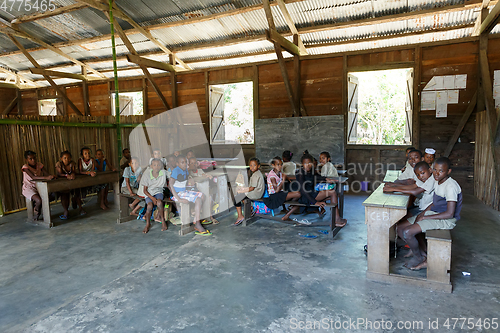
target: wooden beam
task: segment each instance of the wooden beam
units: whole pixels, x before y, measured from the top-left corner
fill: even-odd
[[[83,115],[70,99],[68,98],[66,94],[49,76],[45,75],[44,76],[45,78],[49,83],[58,93],[63,99],[63,100],[67,102],[70,106],[77,114],[78,115]],[[25,56],[35,67],[40,69],[41,67],[38,63],[29,53],[19,42],[16,38],[10,35],[9,36],[9,37],[18,48],[22,51]],[[23,103],[18,103],[18,107]],[[20,100],[21,102],[21,98],[17,98]]]
[[[23,115],[22,100],[22,93],[20,89],[17,89],[17,98],[16,96],[17,102],[17,114],[19,115]]]
[[[76,3],[71,5],[59,7],[52,11],[48,10],[42,13],[37,12],[30,14],[20,16],[15,18],[11,23],[13,24],[17,24],[29,22],[49,17],[55,16],[77,10],[82,9],[87,7],[87,5],[82,3]]]
[[[305,114],[301,108],[301,84],[300,80],[301,76],[301,69],[300,56],[296,55],[292,58],[294,58],[294,70],[295,82],[294,80],[295,86],[294,96],[295,98],[295,108],[300,111],[299,112],[301,116],[305,116]],[[297,46],[297,44],[300,40],[300,39],[299,35],[295,34],[294,37],[294,42]]]
[[[294,43],[298,46],[300,54],[301,55],[306,55],[308,54],[306,49],[301,39],[294,22],[293,21],[289,12],[285,5],[284,0],[277,0],[278,5],[293,36],[297,35],[298,39],[297,43]]]
[[[90,111],[89,94],[88,85],[86,80],[83,80],[82,83],[82,90],[84,109],[84,114],[85,116],[89,116],[91,115]]]
[[[171,89],[172,101],[172,106],[173,108],[178,107],[177,85],[177,76],[175,71],[170,72]],[[175,64],[175,57],[172,53],[169,57],[170,63],[170,65],[174,66]]]
[[[3,109],[2,115],[6,115],[10,113],[10,112],[14,107],[16,104],[18,99],[17,95],[16,96],[7,106],[4,110]],[[17,94],[17,92],[15,93]]]
[[[161,90],[148,70],[145,65],[140,65],[141,69],[148,80],[159,97],[166,111],[170,109],[169,105]],[[114,27],[117,32],[129,51],[133,56],[138,56],[138,54],[116,19],[114,19]]]
[[[175,72],[176,70],[175,66],[171,65],[172,64],[157,61],[142,57],[137,55],[131,54],[127,54],[126,56],[128,61],[132,63],[134,63],[140,66],[144,66],[146,67],[158,69],[171,72]]]
[[[360,26],[375,25],[382,23],[398,21],[408,19],[413,19],[441,13],[451,13],[468,9],[481,7],[483,0],[474,0],[472,1],[467,1],[466,4],[438,7],[430,9],[392,15],[388,15],[377,18],[373,18],[334,23],[335,24],[321,25],[322,24],[297,29],[300,34],[321,31],[343,29]],[[164,23],[146,27],[150,31],[156,29],[161,29],[176,26],[187,25],[238,14],[239,12],[243,12],[263,9],[262,5],[258,4],[244,9],[224,12],[188,20]],[[183,47],[172,49],[171,52],[179,52],[210,47],[216,47],[224,45],[230,45],[250,41],[259,41],[267,39],[264,33],[253,37],[225,40],[212,43],[205,43],[201,44],[197,43]],[[62,47],[76,45],[82,45],[111,39],[109,34],[101,36],[52,44],[55,47]],[[141,33],[134,28],[124,31],[127,35]],[[145,55],[158,54],[159,52],[156,51],[140,54]],[[305,0],[289,0],[284,3],[300,2]],[[17,54],[18,52],[3,53],[4,56]],[[29,51],[42,50],[44,47],[30,49]],[[289,36],[293,33],[283,33],[283,36]],[[277,5],[274,1],[270,6]]]
[[[487,51],[484,49],[480,49],[479,58],[480,65],[481,71],[481,80],[483,91],[485,98],[486,107],[488,114],[492,133],[496,130],[497,118],[493,95],[493,86],[491,80],[487,55]],[[487,44],[487,39],[485,43]]]
[[[477,92],[475,92],[471,100],[456,129],[453,135],[449,141],[447,146],[443,155],[445,157],[449,157],[451,152],[461,133],[474,109],[476,105],[477,99]]]
[[[294,116],[299,116],[299,110],[296,108],[294,94],[290,82],[285,62],[282,53],[281,45],[277,42],[274,42],[274,46],[275,50],[278,60],[278,62],[283,79],[285,86],[287,94]],[[269,4],[269,0],[263,0],[263,3],[265,12],[269,27],[269,31],[276,31],[276,29],[272,15],[271,9]]]
[[[269,41],[273,43],[278,44],[285,50],[292,54],[293,55],[300,55],[300,51],[297,45],[294,44],[279,34],[276,30],[273,30],[269,29],[271,30],[266,30],[266,37]]]
[[[420,145],[420,110],[421,96],[420,92],[421,78],[421,69],[422,53],[422,49],[419,45],[415,49],[415,55],[414,57],[415,61],[413,67],[414,72],[413,87],[412,126],[412,145],[419,149]]]
[[[39,68],[30,68],[31,73],[34,74],[45,76],[49,76],[63,78],[77,79],[78,80],[86,81],[86,77],[80,74],[76,74],[63,72],[48,70],[43,69]]]
[[[497,3],[493,8],[488,15],[481,24],[480,29],[480,34],[486,33],[487,34],[496,26],[500,19],[500,2],[497,2]]]
[[[0,88],[9,88],[16,89],[19,87],[15,84],[6,82],[0,82]]]

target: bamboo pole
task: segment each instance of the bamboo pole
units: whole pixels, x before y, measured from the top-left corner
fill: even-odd
[[[121,133],[120,118],[119,95],[117,68],[116,51],[114,31],[113,4],[113,0],[109,0],[109,8],[110,26],[111,32],[112,52],[113,62],[115,93],[115,109],[116,125],[117,145],[117,149],[118,161],[115,165],[119,166],[120,157],[122,153],[122,144]]]

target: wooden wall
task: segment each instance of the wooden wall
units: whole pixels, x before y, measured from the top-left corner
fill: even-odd
[[[17,95],[17,89],[5,88],[0,88],[0,97],[1,95],[0,102],[0,115],[5,109]],[[17,109],[15,105],[14,108],[13,112],[17,113]]]
[[[438,157],[443,153],[477,87],[478,53],[478,42],[449,43],[441,45],[412,46],[406,48],[366,51],[320,58],[308,58],[301,61],[301,96],[308,116],[333,115],[343,115],[347,110],[344,76],[350,71],[356,71],[411,67],[415,68],[415,77],[420,79],[416,84],[419,92],[434,75],[444,75],[467,74],[467,89],[460,91],[458,104],[448,106],[448,117],[437,119],[433,111],[416,112],[414,119],[415,134],[419,139],[411,144],[423,150],[427,147],[436,148]],[[270,118],[291,117],[292,113],[279,67],[277,63],[260,64],[190,73],[177,73],[177,85],[178,105],[196,102],[207,134],[209,113],[207,102],[208,85],[253,80],[257,89],[254,93],[256,118]],[[465,193],[472,194],[474,190],[474,177],[481,176],[474,172],[474,158],[476,135],[475,114],[472,114],[460,136],[460,142],[455,145],[450,156],[453,162],[453,176],[461,185]],[[404,163],[404,146],[360,146],[346,145],[345,165],[370,163],[375,171],[375,163],[383,163],[384,168],[380,173],[384,172],[388,165],[402,167]],[[110,116],[110,92],[113,88],[113,83],[89,83],[90,112],[92,116]],[[162,112],[164,107],[150,84],[142,78],[120,80],[120,91],[141,90],[146,89],[145,110],[148,116]],[[37,114],[37,93],[33,90],[23,92],[23,108],[25,114]],[[489,54],[491,70],[500,69],[500,39],[490,39]],[[170,106],[172,105],[172,93],[170,75],[154,77]],[[68,96],[83,113],[82,93],[80,85],[73,85],[67,88]],[[351,174],[351,180],[367,180],[373,183],[380,179],[381,175],[373,171],[368,175],[359,173]],[[286,61],[292,88],[296,79],[292,61]],[[243,149],[247,159],[255,154],[255,145],[244,145]],[[220,151],[230,154],[235,151],[234,147],[228,146]],[[418,95],[416,105],[418,110],[420,96]],[[40,89],[39,95],[43,95],[42,91],[51,89]],[[71,114],[71,109],[66,106],[67,112]]]

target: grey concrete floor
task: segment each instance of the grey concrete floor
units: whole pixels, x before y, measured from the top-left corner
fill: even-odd
[[[133,221],[117,226],[114,211],[102,212],[95,207],[95,199],[90,204],[86,218],[75,218],[50,230],[25,223],[25,211],[0,218],[0,332],[293,332],[297,331],[338,332],[408,331],[421,332],[461,331],[458,326],[447,331],[443,325],[447,318],[463,317],[479,319],[500,317],[500,264],[498,236],[500,232],[500,213],[488,208],[473,197],[466,197],[462,217],[453,233],[453,261],[452,274],[454,290],[452,294],[368,281],[365,277],[366,258],[362,250],[367,238],[362,203],[366,196],[347,195],[345,216],[350,222],[333,240],[316,231],[323,228],[299,228],[267,220],[260,220],[247,227],[234,227],[235,213],[223,218],[220,225],[211,227],[214,236],[177,235],[178,228],[172,226],[164,233],[157,224],[146,236],[141,233],[144,223]],[[388,320],[383,330],[362,326],[344,325],[356,322],[358,318],[366,318],[376,325]],[[423,329],[396,329],[398,321],[422,321]],[[429,319],[439,319],[439,330],[429,330]],[[322,326],[311,330],[298,329],[322,320]],[[319,238],[309,239],[299,237],[298,232],[317,234]],[[54,205],[52,213],[57,214],[60,208]],[[464,277],[462,271],[470,272],[472,276]],[[491,331],[475,327],[472,331]],[[345,328],[333,329],[341,323]]]

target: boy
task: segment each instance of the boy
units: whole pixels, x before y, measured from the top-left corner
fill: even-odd
[[[250,159],[249,163],[249,167],[252,174],[249,181],[249,187],[237,187],[237,193],[245,193],[246,197],[252,200],[256,200],[261,198],[264,193],[265,188],[265,184],[264,177],[260,170],[260,161],[255,157]],[[244,220],[244,216],[242,212],[242,204],[243,203],[239,202],[235,204],[238,216],[237,220],[233,225],[240,225]]]
[[[404,184],[408,185],[410,184],[414,184],[417,178],[414,172],[414,168],[417,163],[422,161],[422,155],[421,151],[414,149],[415,150],[411,150],[408,154],[408,162],[407,160],[408,165],[405,168],[404,173],[403,171],[395,182],[396,183]]]
[[[144,234],[148,233],[151,227],[150,220],[154,204],[156,205],[158,210],[162,225],[162,231],[169,229],[164,218],[163,189],[166,183],[166,172],[163,168],[163,163],[158,159],[154,158],[151,163],[151,168],[147,169],[145,173],[142,177],[140,183],[143,187],[143,191],[146,197],[145,200],[147,206],[146,215],[145,213],[146,226],[143,231]]]
[[[162,157],[162,154],[160,149],[157,148],[153,150],[153,157],[149,159],[149,164],[150,166],[153,160],[153,159],[157,159],[163,164],[162,167],[162,168],[166,168],[165,167],[167,163],[166,159]]]
[[[436,159],[433,174],[436,184],[433,197],[433,203],[417,216],[413,216],[407,220],[410,225],[402,231],[403,238],[409,246],[413,254],[413,258],[405,265],[408,269],[417,270],[427,267],[425,254],[419,246],[419,243],[415,236],[428,230],[439,229],[453,229],[460,218],[460,213],[462,206],[462,192],[458,183],[449,176],[451,172],[451,161],[445,157]]]
[[[425,150],[424,157],[424,161],[429,164],[429,165],[433,170],[435,159],[435,155],[436,151],[434,149],[430,148],[426,148]]]
[[[176,164],[176,158],[173,154],[167,156],[167,166],[166,164],[167,174],[167,175],[169,179],[172,172],[174,168],[175,169],[177,165]]]
[[[209,174],[205,173],[202,169],[198,167],[198,162],[195,156],[193,156],[188,159],[189,165],[188,169],[189,175],[190,178],[203,177],[210,179],[214,178]],[[210,214],[210,219],[206,220],[201,224],[219,224],[218,220],[214,218],[212,214]],[[191,178],[188,182],[188,184],[191,180],[191,183],[187,186],[191,185],[194,189],[195,184],[194,186],[195,180]],[[204,193],[205,198],[210,198],[209,193]]]
[[[122,156],[123,155],[120,161],[120,169],[122,172],[122,176],[123,178],[124,169],[128,167],[130,162],[131,162],[131,154],[129,148],[124,148],[122,152]]]
[[[195,204],[195,217],[193,222],[195,226],[194,227],[196,231],[195,234],[199,235],[208,236],[212,234],[212,233],[204,228],[201,223],[200,217],[202,202],[204,195],[200,192],[186,190],[186,186],[188,181],[189,175],[186,157],[181,155],[177,156],[177,167],[173,170],[169,181],[169,185],[172,195],[171,199],[176,202],[188,204],[190,202]]]
[[[124,180],[122,184],[121,193],[131,195],[135,197],[137,194],[138,189],[142,174],[142,170],[139,164],[137,157],[132,157],[128,167],[125,168],[123,178],[124,176]],[[128,206],[132,209],[134,209],[141,199],[137,198]]]
[[[401,169],[401,172],[404,172],[407,167],[409,166],[408,159],[408,155],[410,151],[415,150],[415,148],[413,147],[408,147],[406,150],[405,156],[406,160],[405,166]]]

